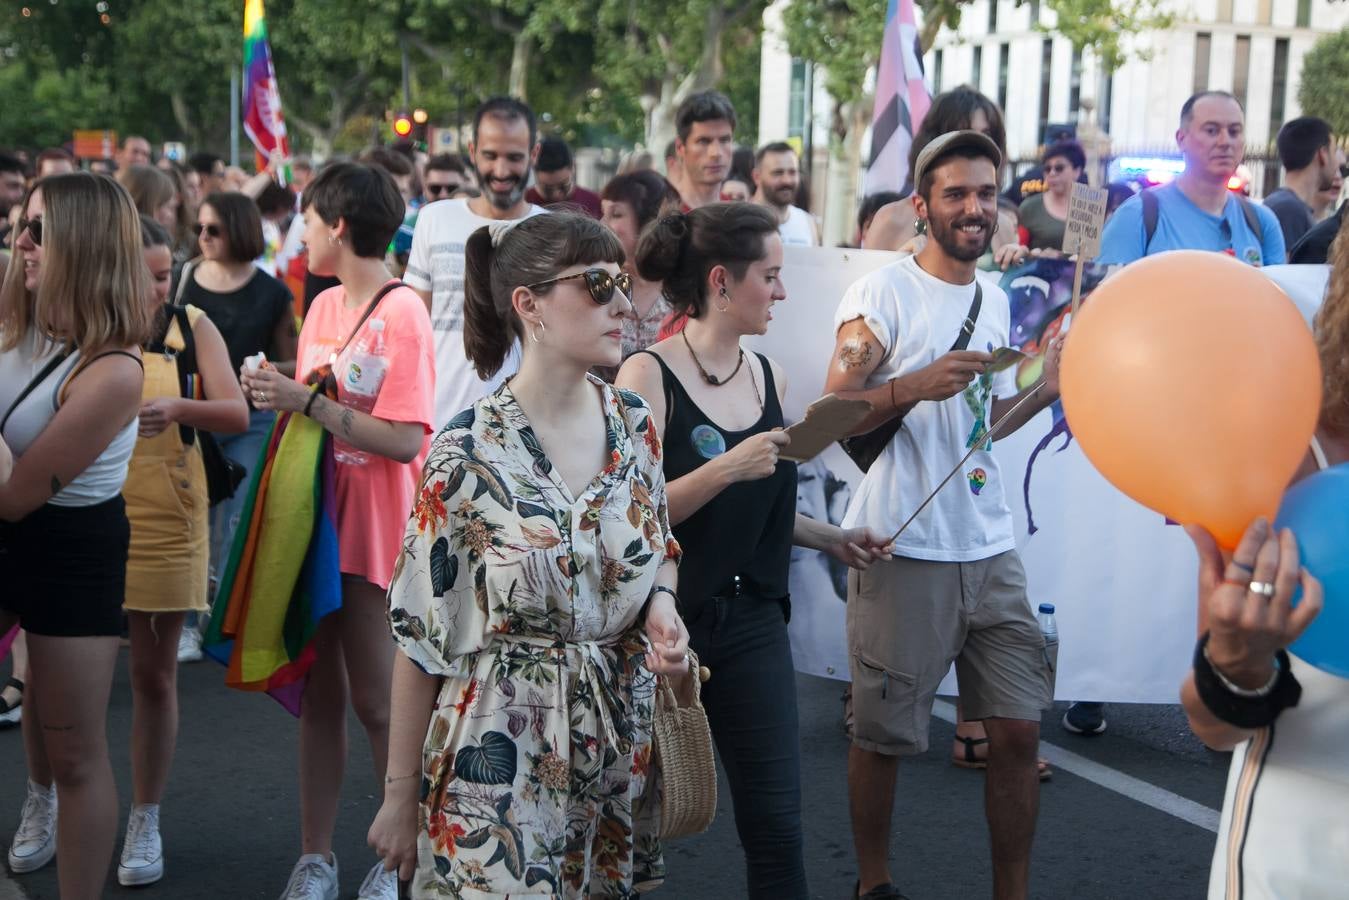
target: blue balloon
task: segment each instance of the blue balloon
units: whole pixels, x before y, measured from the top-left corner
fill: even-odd
[[[1300,638],[1289,648],[1291,652],[1312,665],[1334,675],[1349,679],[1349,462],[1319,472],[1299,482],[1286,492],[1275,525],[1279,528],[1289,527],[1297,538],[1304,567],[1322,583],[1324,590],[1324,607]]]

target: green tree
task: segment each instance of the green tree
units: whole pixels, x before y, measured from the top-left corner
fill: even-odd
[[[1336,134],[1349,134],[1349,27],[1340,32],[1322,37],[1304,57],[1298,95],[1299,104],[1305,114],[1318,116],[1328,121]]]
[[[1172,28],[1175,16],[1165,10],[1165,0],[1049,0],[1048,6],[1057,14],[1054,28],[1038,24],[1039,30],[1047,34],[1059,34],[1069,39],[1077,51],[1087,50],[1094,54],[1105,72],[1112,73],[1131,58],[1151,59],[1151,48],[1136,42],[1126,44],[1127,38],[1145,32]]]

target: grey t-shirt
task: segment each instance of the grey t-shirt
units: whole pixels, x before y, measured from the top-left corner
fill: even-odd
[[[1280,187],[1264,198],[1263,204],[1275,213],[1285,238],[1285,245],[1290,248],[1314,226],[1312,211],[1297,194],[1285,187]]]

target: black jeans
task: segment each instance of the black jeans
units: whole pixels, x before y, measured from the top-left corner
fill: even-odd
[[[802,835],[800,752],[795,674],[787,630],[788,600],[765,600],[747,592],[737,596],[711,598],[690,613],[687,623],[692,647],[712,675],[701,691],[718,754],[730,785],[737,831],[745,851],[749,897],[782,900],[807,897]]]

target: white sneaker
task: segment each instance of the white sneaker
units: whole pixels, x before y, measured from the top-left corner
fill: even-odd
[[[30,778],[27,785],[27,794],[21,816],[21,820],[8,853],[8,859],[11,870],[16,873],[25,873],[38,870],[50,862],[56,854],[57,808],[57,797],[55,785],[45,788],[33,783]]]
[[[131,811],[118,870],[118,881],[123,887],[139,886],[155,883],[163,877],[164,863],[159,827],[159,806],[155,804],[134,806]]]
[[[338,873],[335,853],[330,864],[321,854],[305,854],[300,857],[293,869],[285,891],[279,900],[338,900]]]
[[[180,636],[178,647],[177,658],[179,663],[197,662],[203,660],[202,639],[201,634],[193,627],[185,627]]]
[[[385,871],[382,860],[370,870],[358,891],[357,900],[398,900],[398,881],[396,871],[391,872]]]

